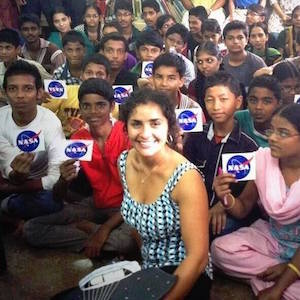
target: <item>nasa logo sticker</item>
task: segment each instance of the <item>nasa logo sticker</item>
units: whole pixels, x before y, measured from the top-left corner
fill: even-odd
[[[25,152],[32,152],[36,150],[39,146],[40,144],[40,140],[39,136],[41,131],[40,131],[37,133],[33,131],[29,130],[25,130],[25,131],[20,132],[17,137],[16,140],[17,147],[22,151]]]
[[[147,78],[151,76],[152,76],[153,70],[153,62],[151,61],[144,61],[142,65],[142,76],[140,77],[144,78]]]
[[[90,161],[92,156],[93,142],[92,140],[67,140],[64,146],[64,153],[67,159],[73,159],[86,161]]]
[[[299,104],[300,104],[300,94],[296,94],[294,97],[294,103]]]
[[[126,86],[113,86],[114,92],[114,98],[117,104],[123,104],[127,99],[131,93],[132,91],[132,86],[130,85]]]
[[[65,82],[61,80],[44,80],[45,91],[54,99],[59,99],[63,98],[63,99],[67,98],[67,90]]]
[[[255,154],[253,153],[241,153],[237,154],[222,154],[223,170],[224,168],[226,169],[222,171],[235,175],[236,180],[240,181],[247,180],[251,180],[255,179]]]
[[[194,108],[192,109],[177,109],[175,110],[178,124],[183,131],[186,132],[198,132],[203,130],[202,117],[202,112],[201,108]]]

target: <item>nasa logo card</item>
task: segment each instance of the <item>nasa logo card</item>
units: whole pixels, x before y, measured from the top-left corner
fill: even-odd
[[[256,176],[256,171],[255,152],[252,152],[248,153],[230,153],[222,154],[222,160],[223,172],[225,173],[229,173],[234,174],[237,181],[242,181],[255,180]]]
[[[51,98],[56,99],[66,99],[67,97],[67,91],[66,84],[64,81],[60,80],[44,80],[44,83],[45,91],[50,94]]]
[[[141,78],[147,78],[152,76],[153,62],[151,61],[144,61],[142,64],[142,69]]]
[[[201,108],[193,108],[189,109],[177,109],[175,110],[177,121],[181,129],[185,132],[198,132],[203,131],[202,112]]]
[[[93,145],[94,141],[92,140],[67,140],[65,143],[64,148],[63,150],[66,158],[69,159],[74,159],[82,161],[91,161],[92,159]]]
[[[45,146],[44,137],[41,131],[42,130],[23,130],[18,133],[16,139],[16,146],[23,152],[34,152],[45,151]]]
[[[299,104],[300,104],[300,94],[296,94],[294,97],[294,103]]]
[[[114,98],[116,103],[121,105],[122,104],[126,101],[129,96],[133,91],[133,86],[131,85],[121,85],[119,86],[113,85],[114,94]]]

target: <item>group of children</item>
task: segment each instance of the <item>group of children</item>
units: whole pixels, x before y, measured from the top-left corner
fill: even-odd
[[[231,276],[248,280],[259,299],[297,299],[299,293],[300,263],[298,229],[300,206],[296,202],[300,189],[300,106],[294,103],[300,96],[299,43],[300,7],[296,5],[291,16],[293,54],[284,46],[275,49],[267,46],[269,35],[262,6],[253,5],[248,9],[246,22],[235,20],[228,22],[223,29],[215,19],[207,17],[212,12],[200,5],[189,10],[190,31],[171,16],[159,16],[159,4],[154,0],[144,0],[142,6],[146,28],[141,33],[133,25],[133,12],[131,1],[117,0],[114,7],[116,21],[103,22],[99,8],[94,4],[86,6],[83,24],[71,30],[71,19],[62,8],[56,7],[52,14],[53,25],[58,30],[50,35],[52,43],[40,37],[40,21],[35,15],[22,15],[20,19],[20,33],[8,28],[0,30],[0,78],[2,107],[0,113],[1,220],[13,224],[16,231],[32,246],[82,251],[92,259],[107,251],[135,257],[141,254],[143,268],[157,267],[177,275],[178,280],[165,299],[208,299],[212,278],[212,264]],[[256,180],[238,182],[233,174],[223,173],[222,155],[228,153],[243,153],[256,152]],[[203,124],[203,132],[185,133],[178,129],[175,109],[199,109]],[[67,159],[62,149],[68,139],[93,141],[91,162]],[[67,87],[67,99],[51,99],[43,87],[43,79],[65,80]],[[115,103],[113,85],[131,85],[134,91],[122,105]],[[143,62],[153,61],[152,76],[141,79]]]

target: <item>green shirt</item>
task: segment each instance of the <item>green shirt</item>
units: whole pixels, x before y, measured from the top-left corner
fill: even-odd
[[[251,52],[257,55],[262,58],[265,62],[267,66],[270,66],[282,60],[282,56],[280,52],[277,49],[273,48],[267,48],[265,52],[265,50],[261,51],[258,51],[254,49],[253,48]]]
[[[254,127],[253,119],[252,118],[250,114],[249,110],[244,110],[240,111],[235,112],[235,119],[237,119],[242,130],[245,133],[249,136],[261,147],[269,147],[268,141],[267,137],[257,131]]]

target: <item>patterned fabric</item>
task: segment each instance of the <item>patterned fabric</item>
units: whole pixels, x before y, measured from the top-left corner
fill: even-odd
[[[66,84],[68,85],[72,85],[81,84],[81,80],[79,78],[73,77],[72,76],[70,72],[68,67],[68,63],[66,63],[56,69],[53,73],[53,79],[60,80],[65,80]]]
[[[162,193],[154,203],[150,204],[144,204],[136,202],[131,196],[129,192],[126,180],[126,161],[128,154],[127,150],[120,155],[119,162],[120,173],[124,191],[124,196],[121,208],[121,212],[124,219],[128,224],[137,229],[143,240],[142,252],[143,262],[143,268],[171,266],[179,265],[186,258],[186,253],[183,240],[181,236],[179,206],[171,199],[171,194],[177,183],[185,172],[192,169],[197,169],[191,162],[185,162],[177,166],[177,167],[168,181]],[[211,262],[206,269],[207,274],[211,277],[212,273]]]

